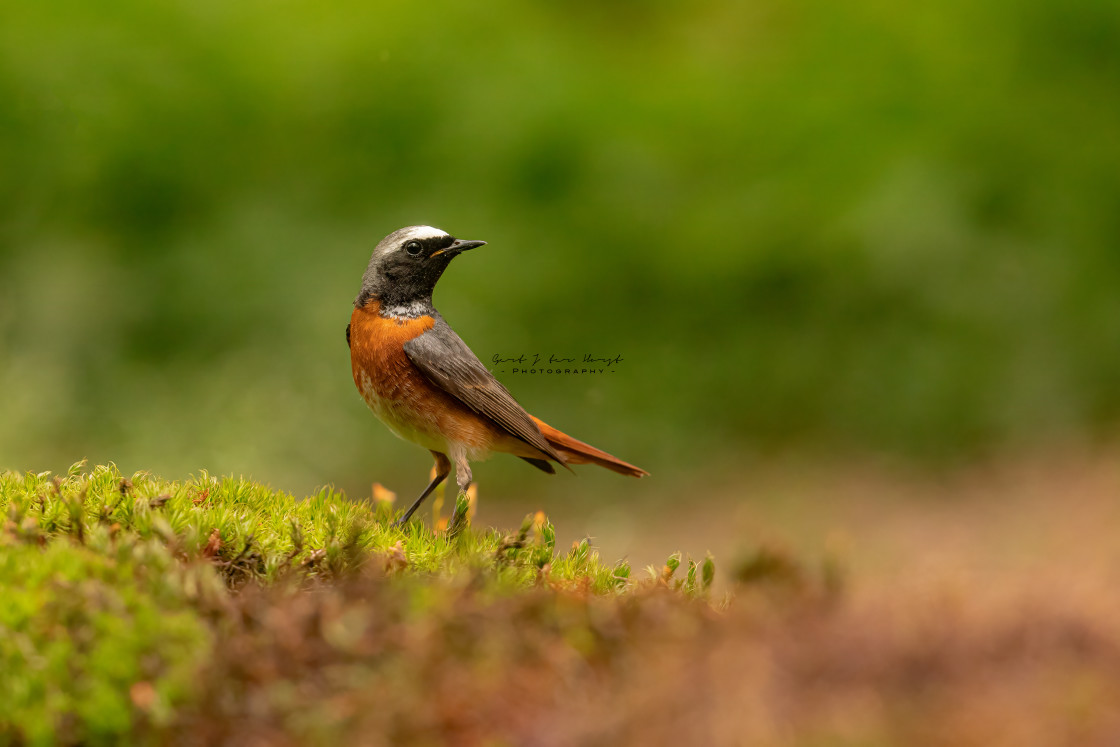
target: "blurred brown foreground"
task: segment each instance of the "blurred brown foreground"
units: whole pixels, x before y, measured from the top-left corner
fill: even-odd
[[[618,599],[542,587],[534,593],[494,599],[465,579],[455,593],[432,598],[413,617],[392,586],[374,573],[310,594],[249,590],[235,598],[237,625],[223,638],[208,677],[207,698],[179,731],[183,743],[296,744],[308,738],[319,744],[718,745],[1108,745],[1120,743],[1120,553],[1115,530],[1120,514],[1120,463],[1112,449],[999,462],[935,480],[871,469],[797,471],[783,468],[753,478],[757,499],[725,502],[722,510],[695,517],[685,507],[672,527],[644,527],[644,542],[657,544],[662,531],[686,539],[693,524],[722,539],[720,574],[734,596],[726,607],[682,599],[651,579],[644,590]],[[660,551],[634,541],[633,553]]]

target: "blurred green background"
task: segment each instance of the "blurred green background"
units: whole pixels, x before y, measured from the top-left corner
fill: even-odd
[[[60,2],[0,4],[0,467],[58,470],[83,457],[175,477],[198,471],[245,474],[297,493],[328,482],[363,496],[376,479],[411,497],[424,484],[429,456],[391,436],[368,412],[353,387],[343,333],[371,248],[402,224],[427,223],[490,245],[457,260],[436,291],[436,304],[480,357],[526,353],[623,356],[616,373],[596,377],[500,376],[527,409],[564,430],[651,470],[661,485],[686,485],[704,471],[783,451],[888,454],[926,464],[1052,439],[1107,437],[1120,414],[1120,6],[1112,0],[952,0],[921,7],[871,0],[494,3],[128,2]],[[551,479],[504,457],[474,469],[485,495],[576,491],[631,498],[650,488],[595,469]]]

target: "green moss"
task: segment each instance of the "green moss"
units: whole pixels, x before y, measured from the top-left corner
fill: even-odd
[[[193,605],[201,587],[218,582],[210,568],[178,564],[162,543],[142,540],[103,543],[97,548],[81,546],[65,540],[44,543],[19,541],[7,532],[0,536],[0,700],[4,704],[0,738],[37,744],[78,741],[108,744],[145,727],[165,724],[180,705],[192,696],[192,684],[211,647],[211,634]]]
[[[369,563],[389,563],[397,574],[452,575],[464,570],[485,571],[488,582],[511,589],[536,584],[547,565],[549,582],[585,586],[600,594],[620,588],[618,568],[605,563],[583,543],[581,551],[555,556],[555,532],[547,521],[530,532],[531,522],[509,539],[496,530],[472,531],[459,524],[456,533],[434,532],[416,521],[404,527],[393,526],[393,505],[351,502],[343,493],[326,488],[304,499],[244,479],[214,478],[205,472],[189,481],[166,481],[142,472],[125,479],[114,466],[99,466],[84,474],[77,464],[64,479],[42,474],[0,473],[0,510],[9,514],[12,530],[25,538],[51,539],[66,535],[83,542],[102,542],[124,534],[139,540],[155,540],[184,558],[209,557],[233,585],[252,579],[267,581],[296,570],[314,577],[330,578],[359,569]]]
[[[126,478],[112,465],[85,470],[80,462],[65,475],[0,472],[0,704],[0,741],[35,744],[161,741],[187,711],[205,720],[205,708],[217,708],[200,689],[217,687],[227,675],[213,653],[238,630],[252,639],[254,623],[244,621],[239,600],[258,592],[268,593],[267,614],[287,619],[289,605],[309,605],[308,620],[335,619],[340,588],[354,590],[346,614],[320,631],[302,632],[299,652],[288,652],[282,630],[272,655],[278,663],[297,653],[310,671],[351,647],[372,645],[366,618],[395,626],[406,636],[438,629],[448,652],[474,651],[472,630],[507,625],[510,606],[547,612],[537,623],[545,634],[583,658],[601,655],[581,616],[555,616],[549,609],[579,609],[595,597],[607,605],[632,590],[673,586],[682,598],[703,595],[697,583],[631,582],[629,565],[605,563],[585,540],[557,553],[555,530],[543,515],[531,516],[513,533],[471,528],[464,499],[459,499],[452,531],[436,532],[417,522],[397,528],[391,503],[355,503],[328,487],[302,500],[248,480],[200,475],[188,481],[167,481],[143,472]],[[284,675],[259,675],[250,665],[239,688],[251,693],[258,674],[270,704],[283,704]],[[512,664],[484,652],[475,664],[487,672]],[[384,673],[362,670],[356,680],[382,682]],[[407,655],[398,653],[403,668],[413,666]]]

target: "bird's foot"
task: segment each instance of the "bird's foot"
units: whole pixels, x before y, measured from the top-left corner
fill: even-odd
[[[470,522],[468,514],[470,510],[470,500],[466,492],[460,492],[457,497],[454,511],[448,522],[447,531],[448,537],[453,539],[459,535],[469,526]]]

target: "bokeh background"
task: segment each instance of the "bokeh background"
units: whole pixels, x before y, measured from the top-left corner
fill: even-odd
[[[495,3],[129,2],[0,5],[0,467],[57,471],[82,458],[175,477],[207,470],[253,477],[298,494],[328,482],[362,498],[375,480],[411,498],[426,481],[427,453],[392,437],[366,410],[353,387],[343,333],[369,252],[380,237],[403,224],[426,223],[490,244],[455,261],[436,292],[436,304],[479,356],[533,354],[623,356],[614,373],[594,376],[499,375],[524,405],[540,418],[652,471],[641,483],[593,469],[549,479],[514,459],[498,458],[474,470],[486,505],[518,513],[583,501],[629,516],[673,502],[699,511],[718,495],[748,501],[740,476],[803,455],[841,465],[871,459],[924,470],[1012,451],[1111,440],[1120,412],[1120,7],[1109,0],[950,0],[920,7],[867,0]]]

